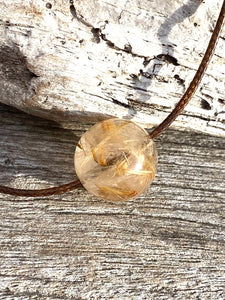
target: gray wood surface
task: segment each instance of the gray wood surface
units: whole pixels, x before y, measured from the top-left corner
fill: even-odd
[[[81,189],[58,196],[42,198],[24,198],[0,195],[0,299],[225,299],[225,172],[225,139],[197,133],[170,130],[157,140],[159,155],[158,174],[153,184],[145,194],[133,201],[117,203],[107,202],[97,199]],[[73,154],[76,144],[82,132],[91,125],[76,123],[68,125],[66,129],[56,123],[30,116],[1,104],[0,109],[0,183],[17,186],[38,188],[66,182],[74,179]]]

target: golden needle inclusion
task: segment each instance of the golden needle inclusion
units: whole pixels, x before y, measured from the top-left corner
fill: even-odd
[[[90,193],[95,195],[100,198],[113,201],[126,200],[136,197],[145,190],[152,182],[155,176],[157,165],[157,153],[154,141],[150,139],[148,133],[136,124],[130,121],[114,118],[97,123],[86,132],[81,138],[75,152],[75,167],[77,175],[83,185]]]

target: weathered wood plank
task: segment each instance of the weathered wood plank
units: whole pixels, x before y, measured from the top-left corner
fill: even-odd
[[[178,101],[191,81],[206,48],[222,4],[222,0],[190,0],[186,1],[180,0],[169,1],[156,0],[152,1],[146,0],[107,1],[101,0],[52,1],[44,0],[0,0],[1,9],[0,14],[0,102],[14,106],[31,113],[55,120],[76,119],[84,118],[93,120],[108,115],[126,118],[145,124],[157,125],[164,119]],[[172,126],[196,129],[213,134],[225,136],[225,102],[224,98],[225,82],[224,66],[225,60],[225,29],[221,35],[214,57],[200,88],[183,115]]]
[[[82,189],[59,196],[42,198],[18,198],[0,194],[0,299],[7,299],[221,299],[225,298],[225,154],[225,139],[186,131],[185,132],[169,130],[157,142],[159,153],[159,161],[158,174],[152,186],[144,195],[133,201],[117,203],[105,202],[92,197]],[[23,187],[31,186],[34,188],[66,182],[74,178],[73,159],[74,147],[81,134],[90,124],[74,123],[72,129],[64,129],[56,123],[33,117],[1,105],[0,110],[0,182]]]

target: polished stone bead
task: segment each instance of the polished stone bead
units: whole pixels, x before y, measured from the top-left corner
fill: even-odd
[[[155,176],[157,165],[157,153],[154,141],[150,139],[148,133],[142,128],[133,122],[121,119],[114,118],[97,123],[86,132],[81,138],[77,146],[75,153],[75,167],[77,175],[83,185],[90,193],[95,195],[100,198],[113,201],[124,200],[128,200],[136,197],[149,187]]]

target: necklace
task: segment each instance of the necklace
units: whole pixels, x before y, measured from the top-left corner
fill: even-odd
[[[103,121],[94,125],[82,136],[77,146],[75,153],[75,168],[79,179],[64,185],[40,190],[29,190],[17,189],[0,185],[0,193],[30,197],[55,195],[67,192],[77,188],[82,185],[91,193],[103,199],[116,201],[119,200],[128,200],[136,197],[149,187],[155,176],[157,165],[157,153],[154,141],[162,132],[166,130],[182,111],[189,102],[197,89],[212,57],[222,28],[225,17],[225,0],[224,0],[215,28],[213,32],[206,51],[198,69],[192,81],[184,94],[173,110],[164,121],[149,134],[142,128],[130,121],[115,118]]]

